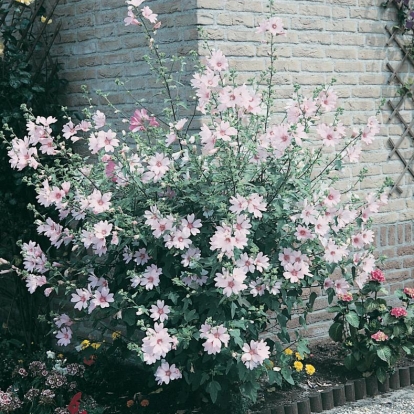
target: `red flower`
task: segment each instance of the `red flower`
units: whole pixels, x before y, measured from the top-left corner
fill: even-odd
[[[385,277],[383,273],[380,269],[376,269],[372,271],[371,274],[370,280],[373,281],[379,282],[380,283],[385,282]]]
[[[400,308],[395,308],[391,309],[390,314],[395,317],[398,318],[407,316],[407,312],[405,308],[399,307]]]

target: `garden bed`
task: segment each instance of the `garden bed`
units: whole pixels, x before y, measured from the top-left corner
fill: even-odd
[[[402,374],[398,369],[412,365],[413,361],[407,357],[402,358],[397,365],[396,375],[387,380],[383,386],[379,385],[380,389],[376,391],[376,386],[370,387],[373,381],[361,379],[361,373],[357,372],[351,372],[345,368],[342,362],[345,357],[341,344],[329,343],[314,345],[311,349],[311,355],[305,360],[316,368],[315,374],[311,377],[306,377],[295,386],[282,389],[271,386],[264,386],[258,397],[257,403],[250,409],[250,413],[260,414],[265,413],[277,414],[286,412],[286,406],[289,407],[293,403],[306,400],[310,396],[319,393],[329,393],[330,390],[337,389],[346,384],[353,384],[357,401],[362,395],[363,398],[393,389],[409,385],[403,382],[409,380],[399,379],[407,375],[411,384],[414,377],[407,374],[414,369],[408,370]],[[346,390],[344,387],[344,394]]]

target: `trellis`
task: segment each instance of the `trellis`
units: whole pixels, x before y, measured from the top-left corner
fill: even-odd
[[[400,73],[405,63],[409,63],[414,69],[414,61],[409,50],[408,50],[403,41],[398,35],[401,32],[397,29],[390,29],[387,25],[385,28],[390,37],[386,44],[387,47],[393,42],[402,53],[402,59],[395,68],[389,62],[386,64],[387,68],[391,73],[388,84],[394,81],[400,86],[402,93],[397,101],[388,100],[388,104],[392,111],[391,115],[389,116],[388,121],[392,120],[395,116],[400,121],[403,127],[403,132],[399,139],[395,142],[390,138],[387,140],[391,150],[387,159],[391,159],[394,154],[400,159],[404,167],[389,193],[397,192],[401,195],[402,191],[400,184],[407,171],[414,179],[414,164],[412,168],[414,160],[414,151],[408,159],[404,155],[400,148],[401,144],[407,139],[414,142],[414,115],[409,123],[406,121],[401,112],[404,107],[404,103],[409,99],[413,102],[414,86],[407,87],[406,83]]]

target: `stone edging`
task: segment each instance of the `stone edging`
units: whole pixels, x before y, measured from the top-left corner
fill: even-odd
[[[348,381],[347,383],[338,385],[319,392],[310,393],[308,397],[296,402],[265,409],[254,414],[303,414],[320,413],[326,410],[330,410],[336,407],[340,407],[349,402],[354,402],[368,397],[372,397],[380,393],[383,393],[409,386],[414,383],[414,365],[410,366],[397,368],[392,375],[388,376],[385,382],[382,385],[375,376]]]

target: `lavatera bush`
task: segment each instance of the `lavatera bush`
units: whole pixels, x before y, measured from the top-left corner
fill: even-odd
[[[306,341],[287,331],[287,323],[296,312],[302,325],[317,295],[309,289],[320,285],[337,270],[341,275],[336,286],[350,287],[355,277],[362,285],[376,267],[373,252],[373,233],[370,229],[371,217],[387,199],[380,191],[358,198],[356,191],[364,170],[345,191],[335,188],[344,163],[357,163],[362,149],[370,144],[380,129],[377,119],[373,115],[362,128],[350,130],[342,124],[333,85],[323,85],[305,97],[297,85],[281,123],[274,123],[272,112],[276,89],[274,85],[275,37],[285,34],[281,20],[270,13],[257,30],[258,40],[268,42],[270,67],[247,84],[240,84],[221,50],[213,49],[191,81],[202,118],[200,130],[190,129],[190,120],[180,115],[186,106],[168,94],[179,86],[176,76],[167,70],[170,61],[157,47],[153,37],[160,25],[155,14],[140,0],[128,1],[128,14],[124,24],[138,26],[149,37],[150,53],[147,59],[167,90],[169,109],[156,116],[146,107],[131,108],[127,132],[117,133],[106,120],[104,113],[89,107],[82,123],[69,119],[60,135],[51,133],[55,118],[28,116],[27,136],[14,138],[9,153],[11,166],[17,170],[36,169],[30,184],[36,187],[38,204],[57,210],[48,216],[37,213],[37,230],[51,242],[47,250],[34,243],[23,244],[24,269],[21,273],[31,293],[40,288],[51,297],[64,293],[72,311],[58,317],[59,328],[55,333],[59,346],[79,345],[73,327],[81,321],[95,321],[95,325],[116,329],[124,323],[124,339],[158,384],[180,381],[193,391],[203,388],[215,403],[230,391],[240,390],[251,399],[255,398],[259,376],[266,376],[271,383],[292,382],[291,368],[282,351],[293,344],[300,353],[307,353]],[[67,149],[66,141],[83,143],[90,153],[86,157]],[[56,159],[54,167],[46,167],[42,160],[48,155]],[[360,235],[360,243],[353,242],[356,234]]]

